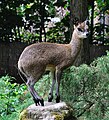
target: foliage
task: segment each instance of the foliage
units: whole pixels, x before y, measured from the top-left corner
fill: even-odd
[[[109,33],[109,26],[107,21],[108,21],[109,8],[109,4],[108,0],[104,1],[102,0],[98,0],[94,3],[97,3],[95,4],[94,15],[94,22],[97,24],[95,24],[93,29],[95,30],[93,31],[94,33],[92,42],[93,41],[94,43],[103,44],[107,45],[109,41],[109,37],[108,39]]]
[[[29,91],[28,93],[26,85],[22,84],[23,85],[20,85],[16,83],[11,83],[13,82],[14,78],[10,76],[6,75],[8,76],[2,76],[4,77],[0,78],[0,109],[1,107],[0,112],[0,120],[18,120],[19,115],[21,111],[31,104],[33,103],[32,96],[31,98]],[[42,95],[44,99],[47,99],[48,92],[48,88],[49,90],[48,82],[50,86],[51,83],[50,84],[50,79],[49,75],[45,75],[36,85],[35,88],[40,94],[41,97]],[[47,86],[48,86],[48,87],[44,87]]]
[[[20,85],[22,86],[15,84],[17,83],[11,83],[14,78],[9,76],[5,76],[5,77],[0,78],[0,109],[1,107],[0,111],[0,115],[2,116],[6,115],[11,114],[11,113],[16,111],[16,106],[19,104],[20,100],[20,96],[25,92],[23,91],[27,88],[23,85]]]
[[[49,75],[45,74],[40,80],[40,82],[37,82],[35,86],[35,90],[39,92],[37,93],[40,93],[40,97],[41,96],[45,99],[43,100],[47,100],[49,90],[51,86],[50,75],[48,74]]]
[[[29,3],[24,0],[21,1],[17,0],[13,0],[7,1],[9,0],[2,0],[4,1],[0,1],[0,40],[10,42],[13,37],[12,38],[13,34],[15,37],[17,33],[16,32],[16,28],[20,29],[18,28],[22,26],[23,26],[23,24],[22,17],[18,15],[16,10],[19,5],[24,4],[25,4]]]
[[[109,70],[109,54],[108,52],[107,56],[101,57],[99,58],[93,62],[92,62],[90,66],[84,64],[78,67],[75,67],[73,66],[65,71],[63,76],[62,83],[62,90],[61,95],[63,100],[68,102],[73,108],[74,110],[75,116],[79,117],[83,116],[84,118],[84,120],[105,120],[109,119],[108,111],[109,109]]]
[[[32,43],[37,41],[42,42],[42,41],[47,42],[45,41],[64,43],[68,43],[71,36],[70,35],[70,21],[70,13],[68,12],[66,12],[62,19],[51,28],[49,28],[49,22],[51,22],[51,19],[58,16],[59,17],[61,17],[57,15],[57,8],[61,7],[63,9],[68,9],[66,10],[70,11],[70,0],[62,0],[58,1],[52,0],[40,0],[42,1],[30,0],[27,1],[23,0],[13,0],[7,1],[9,0],[5,0],[0,2],[0,41],[10,42],[17,41]],[[94,26],[94,33],[92,42],[96,43],[95,42],[95,39],[97,43],[99,42],[103,44],[108,44],[109,41],[107,35],[108,37],[109,25],[108,27],[105,23],[104,16],[106,14],[109,12],[109,4],[108,0],[102,1],[104,0],[96,0],[97,5],[97,9],[95,9],[94,13],[94,17],[98,16],[99,14],[101,21],[104,21],[103,23],[99,23]],[[90,7],[89,7],[90,9],[92,8]]]
[[[47,34],[47,42],[51,42],[55,43],[53,42],[58,43],[69,43],[70,36],[69,38],[70,34],[69,30],[70,32],[69,27],[70,27],[68,22],[65,21],[69,21],[69,12],[61,21],[61,22],[56,23],[54,27],[50,28],[51,29],[47,32],[46,36]]]
[[[63,0],[60,2],[59,3],[54,0],[44,0],[40,1],[30,0],[26,1],[24,0],[20,1],[16,0],[12,0],[8,1],[6,0],[0,2],[0,41],[11,42],[15,41],[28,42],[34,42],[38,41],[43,42],[41,41],[46,41],[46,39],[49,39],[49,34],[52,34],[53,31],[54,35],[55,36],[52,35],[52,42],[54,38],[55,37],[57,36],[57,40],[58,38],[59,40],[61,36],[64,37],[66,37],[66,35],[64,36],[64,32],[66,33],[68,33],[63,30],[61,35],[58,35],[58,36],[57,35],[59,32],[59,30],[61,34],[61,27],[60,29],[58,25],[58,33],[55,27],[48,33],[47,33],[46,29],[48,29],[48,24],[51,20],[52,17],[53,19],[56,15],[56,6],[60,7],[60,6],[64,8],[65,7],[67,7],[69,2],[68,1],[64,3],[64,1]],[[70,23],[67,21],[66,19],[66,23]],[[65,27],[65,24],[61,24]],[[69,34],[67,37],[68,38]],[[65,23],[64,21],[63,23]]]

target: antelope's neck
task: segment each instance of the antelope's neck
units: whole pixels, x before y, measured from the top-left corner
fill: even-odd
[[[72,35],[72,38],[70,43],[71,49],[71,53],[73,57],[76,57],[79,53],[83,44],[83,40],[82,40],[74,35]]]

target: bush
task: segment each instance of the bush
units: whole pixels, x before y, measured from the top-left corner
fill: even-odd
[[[109,53],[107,53],[107,56],[101,57],[96,60],[89,65],[91,66],[84,64],[78,67],[75,67],[73,66],[65,71],[63,76],[62,83],[61,95],[63,100],[68,102],[73,108],[74,110],[75,116],[80,117],[85,115],[84,120],[105,120],[109,119],[109,111],[108,113],[109,107]]]
[[[2,76],[4,77],[0,78],[0,109],[1,107],[0,112],[0,120],[18,120],[18,117],[21,111],[29,106],[29,105],[34,103],[31,96],[30,97],[30,93],[29,93],[27,88],[26,85],[22,84],[22,85],[16,83],[12,83],[12,82],[14,78],[10,76],[6,75],[8,76]],[[49,75],[45,75],[40,81],[41,82],[37,82],[35,86],[36,92],[37,90],[39,94],[40,92],[40,96],[43,96],[45,100],[46,98],[47,100],[48,91],[50,83],[50,79]]]
[[[15,78],[8,76],[2,76],[4,77],[0,78],[0,109],[1,107],[0,112],[0,116],[2,116],[6,115],[11,114],[11,113],[16,111],[16,106],[20,104],[18,103],[21,102],[20,99],[22,94],[23,96],[24,92],[25,88],[26,90],[26,86],[22,85],[19,85],[15,83],[11,83],[11,81]]]

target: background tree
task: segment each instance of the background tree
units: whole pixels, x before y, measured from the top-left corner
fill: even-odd
[[[13,0],[7,1],[9,0],[2,0],[4,1],[0,1],[0,41],[10,42],[15,41],[21,41],[20,31],[20,27],[23,27],[24,26],[23,15],[23,11],[22,14],[19,14],[18,11],[19,7],[21,7],[23,5],[28,5],[26,4],[30,3],[30,1],[32,2],[31,0],[29,1],[22,0],[22,1],[17,0]]]
[[[86,0],[77,0],[79,1],[75,0],[71,0],[70,9],[71,7],[71,20],[70,18],[71,22],[70,20],[71,24],[70,22],[71,26],[71,33],[72,35],[72,30],[73,26],[72,28],[73,24],[72,26],[73,21],[75,21],[75,19],[79,20],[79,22],[81,22],[85,21],[88,16],[88,1]]]
[[[86,0],[77,0],[79,1],[75,0],[71,0],[70,7],[71,9],[71,13],[70,26],[71,29],[70,30],[72,36],[73,28],[73,23],[75,20],[76,19],[80,22],[82,22],[86,20],[87,19],[88,21],[88,1]],[[78,65],[82,64],[80,63],[85,63],[85,62],[90,60],[88,60],[89,58],[89,38],[86,40],[84,40],[83,46],[80,53],[79,58],[76,59],[78,59],[75,64]],[[84,55],[88,54],[87,55],[87,56]]]

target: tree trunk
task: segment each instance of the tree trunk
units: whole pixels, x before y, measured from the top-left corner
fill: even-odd
[[[88,15],[88,4],[87,0],[71,0],[71,14],[72,20],[76,18],[80,21],[78,22],[82,22],[85,21]]]
[[[70,24],[71,34],[72,36],[73,28],[73,21],[75,21],[75,19],[78,19],[79,22],[82,22],[86,20],[88,16],[88,1],[86,0],[71,0],[70,8],[71,12],[71,19]],[[86,62],[86,58],[88,62],[89,56],[89,42],[88,38],[87,41],[86,39],[84,43],[83,41],[83,46],[80,53],[79,58],[76,59],[79,59],[75,61],[77,62],[75,63],[77,66],[81,64],[81,63],[85,63]]]
[[[73,21],[75,21],[75,19],[78,19],[80,23],[81,22],[85,21],[88,15],[88,4],[87,0],[71,0],[70,7],[70,12],[71,10],[70,15],[70,19],[71,17],[70,22],[71,34],[72,36],[73,28]]]

